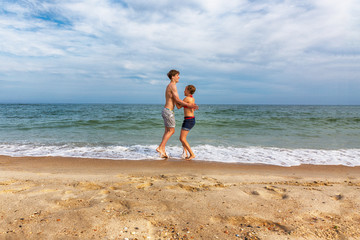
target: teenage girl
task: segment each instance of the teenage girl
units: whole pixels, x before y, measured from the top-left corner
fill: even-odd
[[[186,139],[189,132],[194,126],[195,124],[195,118],[194,113],[195,109],[186,107],[187,106],[183,106],[184,110],[184,122],[183,122],[180,136],[180,140],[183,146],[183,156],[186,160],[190,160],[196,157]],[[184,92],[185,97],[183,101],[190,104],[195,104],[195,99],[193,98],[193,94],[194,94],[196,90],[195,86],[191,85],[187,85]],[[177,105],[178,109],[179,108],[183,107],[181,105]],[[188,155],[189,152],[189,157]]]

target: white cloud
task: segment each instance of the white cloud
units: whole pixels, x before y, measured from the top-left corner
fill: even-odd
[[[189,0],[177,2],[167,0],[155,1],[136,0],[120,1],[103,1],[97,0],[77,1],[66,0],[45,2],[33,1],[24,1],[20,2],[4,1],[3,10],[0,14],[0,58],[2,62],[1,71],[15,77],[17,72],[26,72],[46,74],[58,74],[66,78],[72,79],[72,74],[80,76],[77,81],[95,81],[101,79],[116,84],[127,76],[136,76],[140,73],[149,79],[148,84],[156,86],[169,68],[179,68],[201,82],[212,81],[217,84],[222,81],[235,82],[245,75],[274,86],[279,84],[284,84],[284,89],[293,88],[295,82],[288,82],[289,77],[295,80],[309,83],[316,81],[339,81],[340,75],[352,82],[357,81],[354,76],[360,73],[360,3],[356,0],[348,0],[341,2],[333,0],[298,1],[260,1],[230,0],[225,2],[218,0],[209,1],[205,0],[197,1]]]

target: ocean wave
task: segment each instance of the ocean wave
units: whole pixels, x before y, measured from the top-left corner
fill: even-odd
[[[281,166],[296,166],[304,164],[323,165],[333,165],[360,166],[360,149],[341,149],[335,150],[313,149],[293,149],[279,148],[257,147],[230,147],[206,145],[200,145],[192,147],[196,155],[195,161],[208,161],[230,163],[255,164],[265,164]],[[155,150],[157,145],[143,145],[121,146],[114,145],[108,146],[86,145],[81,146],[77,144],[55,145],[16,144],[6,144],[0,144],[0,155],[4,155],[17,157],[24,156],[50,156],[71,157],[122,160],[161,160]],[[182,154],[182,148],[178,146],[168,146],[167,151],[171,158],[180,159]]]

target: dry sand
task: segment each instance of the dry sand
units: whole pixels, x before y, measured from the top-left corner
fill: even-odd
[[[360,168],[339,166],[303,166],[287,168],[273,166],[255,165],[225,164],[193,161],[189,162],[172,160],[162,161],[116,161],[92,159],[58,158],[52,157],[40,158],[28,157],[16,158],[0,156],[0,239],[267,239],[360,239]]]

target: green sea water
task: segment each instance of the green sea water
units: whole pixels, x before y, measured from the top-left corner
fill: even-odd
[[[189,132],[188,140],[196,153],[198,160],[247,163],[266,163],[278,165],[321,164],[341,164],[354,166],[360,164],[360,106],[305,106],[283,105],[200,105],[199,110],[195,112],[196,120],[196,126]],[[164,129],[163,121],[161,115],[163,105],[119,104],[0,104],[0,154],[15,156],[63,156],[90,157],[114,159],[158,159],[155,149],[161,140]],[[168,150],[174,158],[181,158],[181,145],[178,139],[183,119],[183,110],[175,110],[176,121],[177,125],[175,134],[168,143]]]

